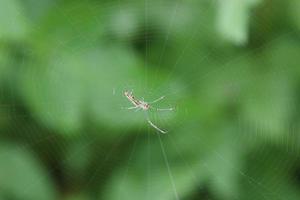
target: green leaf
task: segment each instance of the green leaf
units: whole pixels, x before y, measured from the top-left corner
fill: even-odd
[[[238,45],[245,44],[248,40],[248,32],[249,26],[250,10],[261,0],[219,0],[218,7],[218,11],[217,26],[219,31],[224,38]]]
[[[35,118],[47,127],[53,129],[59,130],[59,132],[72,133],[78,132],[85,124],[87,118],[96,126],[99,127],[107,126],[113,130],[124,130],[124,128],[138,127],[140,125],[146,126],[145,116],[143,112],[133,112],[121,108],[131,106],[130,102],[123,95],[124,90],[134,90],[135,95],[139,98],[147,98],[150,93],[145,87],[146,84],[145,77],[156,77],[147,81],[153,86],[157,87],[162,80],[163,74],[158,75],[152,70],[143,68],[144,63],[133,50],[131,47],[113,43],[112,42],[109,46],[101,31],[103,28],[100,24],[102,19],[97,8],[97,4],[85,4],[78,2],[71,5],[67,3],[56,9],[54,13],[45,19],[41,29],[38,30],[34,39],[34,55],[38,56],[36,60],[31,61],[27,63],[26,67],[20,74],[21,79],[20,84],[21,92],[27,106]],[[150,100],[157,98],[164,94],[156,94],[152,93]],[[173,85],[175,81],[171,81],[168,87]]]
[[[224,141],[220,145],[216,146],[216,150],[212,151],[211,156],[207,160],[205,164],[209,175],[209,179],[211,190],[215,192],[213,193],[221,199],[229,199],[227,200],[233,199],[238,195],[239,187],[239,182],[241,174],[239,173],[242,167],[241,162],[241,158],[242,153],[240,144],[237,144],[230,136],[224,138]]]
[[[297,0],[289,0],[289,3],[288,12],[291,17],[291,20],[292,22],[298,30],[299,32],[300,30],[300,15],[299,11],[300,7],[300,2]]]
[[[32,154],[25,149],[20,149],[20,147],[16,145],[4,144],[2,143],[0,147],[0,189],[1,187],[0,195],[2,192],[6,196],[10,196],[20,200],[38,200],[42,199],[47,200],[53,200],[57,198],[57,193],[52,182],[51,181],[49,175],[46,171],[36,159]]]
[[[107,19],[108,24],[108,28],[111,32],[111,35],[116,36],[114,37],[127,40],[131,40],[135,33],[136,34],[139,30],[138,28],[139,24],[140,17],[137,13],[137,10],[131,7],[126,6],[122,5],[124,7],[120,10],[121,9],[114,9],[110,12],[112,13],[108,18],[110,19]]]
[[[298,52],[300,51],[300,47],[298,43],[298,40],[292,36],[288,34],[278,39],[271,43],[271,44],[269,48],[265,53],[266,58],[270,66],[272,66],[274,73],[278,72],[282,71],[281,72],[291,80],[291,82],[296,81],[300,76],[300,67],[299,69],[300,58]]]
[[[47,60],[37,63],[29,63],[28,67],[21,73],[22,79],[20,87],[25,101],[27,105],[37,119],[49,128],[58,129],[60,132],[73,133],[81,128],[84,124],[84,115],[88,116],[97,126],[102,125],[120,130],[130,126],[145,125],[146,120],[143,112],[134,112],[121,108],[131,106],[130,102],[123,96],[123,91],[134,89],[136,95],[141,97],[141,88],[137,87],[142,82],[140,78],[144,77],[144,73],[139,67],[141,64],[136,56],[130,49],[119,46],[104,47],[98,48],[86,48],[81,49],[76,52],[65,50],[60,51],[58,55],[49,56]]]
[[[6,49],[1,47],[0,48],[0,84],[6,76],[6,74],[8,70],[9,66],[8,68],[10,56],[8,54]]]
[[[107,123],[112,126],[119,124],[124,125],[128,122],[130,118],[128,113],[121,109],[121,103],[123,98],[120,93],[116,96],[112,95],[113,88],[117,86],[126,85],[126,82],[135,78],[132,77],[136,74],[137,66],[136,58],[126,49],[117,46],[117,47],[90,49],[82,49],[74,54],[70,51],[64,50],[58,55],[53,56],[41,63],[37,63],[36,66],[30,65],[23,74],[22,88],[25,99],[34,115],[47,126],[67,132],[77,130],[82,126],[83,118],[82,120],[83,113],[89,113],[97,120]]]
[[[46,15],[53,6],[57,6],[58,1],[48,0],[38,0],[40,1],[32,0],[21,1],[24,5],[24,6],[28,12],[28,16],[29,16],[31,21],[38,22],[42,17]]]
[[[257,75],[257,78],[253,82],[254,86],[248,91],[245,97],[243,106],[242,110],[245,120],[252,126],[258,128],[260,134],[271,139],[279,139],[285,132],[286,128],[288,124],[289,117],[291,116],[294,103],[292,97],[293,92],[291,80],[289,80],[285,75],[278,76],[278,74],[273,72],[268,73],[270,74],[262,75]]]
[[[275,142],[276,141],[282,144],[282,136],[286,135],[287,128],[290,124],[290,119],[295,115],[296,105],[295,83],[300,73],[298,65],[300,60],[298,54],[299,48],[295,43],[295,41],[288,36],[287,36],[273,42],[267,51],[262,54],[264,59],[263,62],[258,62],[252,66],[260,66],[255,73],[254,69],[250,79],[248,90],[246,87],[242,99],[242,118],[246,119],[246,124],[251,126],[258,132],[256,133]],[[250,77],[249,75],[244,77]]]
[[[147,199],[167,200],[176,199],[174,189],[181,199],[189,195],[204,185],[210,183],[211,189],[219,196],[223,198],[232,199],[236,194],[238,187],[240,163],[240,156],[243,151],[238,151],[239,144],[231,140],[230,134],[234,132],[229,130],[224,132],[210,132],[206,131],[196,123],[192,123],[188,126],[178,128],[176,132],[171,135],[162,135],[160,136],[170,169],[170,173],[168,170],[158,135],[150,136],[151,140],[138,140],[136,149],[133,149],[133,152],[129,158],[113,176],[106,186],[103,199],[111,200],[120,199],[121,196],[123,200]],[[168,174],[172,173],[172,179]]]
[[[28,21],[26,17],[25,12],[19,0],[1,0],[0,3],[0,40],[8,39],[11,40],[17,40],[24,39],[26,36],[29,30],[29,26]]]
[[[263,146],[259,146],[248,154],[246,164],[247,168],[243,172],[244,175],[241,184],[241,189],[242,193],[241,199],[250,200],[255,199],[260,200],[267,199],[271,199],[278,200],[276,199],[296,200],[300,198],[300,194],[298,186],[297,179],[295,176],[297,169],[298,165],[297,156],[297,152],[289,151],[275,147],[265,143],[263,143]]]
[[[99,38],[102,39],[103,33],[105,29],[105,22],[103,18],[104,13],[101,6],[95,2],[86,3],[79,1],[71,2],[67,2],[57,2],[55,6],[53,6],[45,16],[40,20],[39,29],[34,29],[33,34],[31,38],[34,43],[34,45],[40,48],[36,53],[42,57],[48,54],[56,53],[56,49],[63,49],[73,44],[77,49],[79,44],[92,47],[98,42]]]
[[[194,178],[192,173],[187,171],[185,163],[180,164],[176,162],[175,151],[171,152],[168,146],[169,141],[166,142],[167,139],[161,139],[164,144],[174,182],[170,180],[169,174],[164,160],[159,142],[155,135],[151,142],[150,150],[152,156],[148,157],[147,148],[147,141],[138,141],[139,143],[137,149],[133,153],[133,158],[124,164],[120,169],[115,171],[112,178],[106,186],[104,193],[103,199],[112,200],[120,199],[121,198],[125,200],[152,199],[162,200],[175,199],[174,189],[181,198],[193,189]],[[149,159],[151,163],[149,167]],[[173,186],[174,183],[175,189]]]
[[[91,199],[88,194],[82,193],[73,193],[75,194],[70,194],[66,197],[62,200],[91,200]]]
[[[82,181],[86,176],[85,172],[86,173],[88,169],[88,167],[92,159],[92,148],[91,148],[94,141],[92,138],[88,139],[86,137],[80,138],[73,140],[64,155],[64,162],[63,162],[66,175],[68,176],[68,181],[69,179],[71,183],[72,181],[72,185],[76,185],[76,183]]]

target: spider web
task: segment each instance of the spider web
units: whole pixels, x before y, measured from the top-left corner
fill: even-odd
[[[258,53],[289,34],[281,34],[274,39],[241,54],[235,57],[223,51],[218,51],[219,46],[213,46],[205,50],[198,50],[194,44],[198,42],[202,30],[210,30],[212,25],[200,20],[198,27],[190,32],[176,33],[173,28],[181,21],[175,19],[182,13],[181,7],[187,4],[179,0],[174,3],[165,2],[161,3],[145,0],[141,8],[130,10],[128,14],[144,13],[143,27],[140,31],[141,36],[133,35],[129,32],[124,34],[126,40],[141,42],[144,47],[143,53],[144,59],[143,69],[134,80],[121,81],[113,85],[105,86],[105,90],[100,86],[102,95],[112,99],[124,98],[122,92],[127,89],[132,89],[147,102],[164,95],[165,99],[157,105],[163,107],[176,106],[176,111],[169,113],[152,112],[148,114],[155,124],[168,130],[168,135],[161,135],[147,125],[147,122],[140,113],[128,112],[126,116],[135,115],[134,123],[128,122],[127,118],[115,119],[117,125],[123,121],[128,123],[120,133],[113,136],[96,136],[97,132],[108,132],[104,125],[94,128],[88,125],[86,133],[71,139],[52,133],[53,128],[35,120],[36,115],[28,114],[26,108],[19,107],[19,99],[17,89],[12,87],[2,93],[10,94],[6,105],[0,105],[9,110],[10,127],[8,127],[9,132],[13,132],[22,144],[17,146],[22,150],[30,147],[38,152],[44,149],[44,153],[36,153],[41,157],[46,155],[51,159],[46,159],[47,172],[57,177],[60,186],[71,185],[72,190],[87,191],[104,183],[104,186],[98,188],[105,199],[131,199],[135,196],[139,199],[153,199],[153,196],[162,199],[184,199],[195,193],[201,198],[220,198],[242,199],[229,188],[229,193],[222,190],[229,178],[238,178],[248,187],[257,192],[259,197],[263,199],[284,199],[278,186],[274,190],[263,180],[252,176],[251,170],[244,169],[235,156],[242,156],[234,154],[241,144],[252,145],[267,132],[258,121],[254,130],[246,125],[242,116],[236,114],[230,119],[235,121],[229,127],[222,124],[214,129],[208,125],[215,125],[202,110],[195,107],[206,108],[201,105],[201,95],[211,95],[212,99],[223,96],[217,93],[223,93],[228,86],[228,91],[243,84],[249,84],[239,80],[248,75],[248,69],[235,67],[242,64],[254,53]],[[249,160],[260,162],[261,166],[271,163],[278,164],[274,171],[281,174],[294,169],[294,156],[298,144],[293,142],[293,136],[285,135],[273,140],[279,140],[287,148],[276,162],[268,148],[268,141],[263,141],[255,156],[250,155]],[[159,46],[158,54],[152,46],[156,39],[151,37],[153,33],[159,29],[158,25],[149,23],[155,9],[162,9],[171,11],[163,18],[168,22],[165,34],[158,40],[163,42]],[[82,174],[75,176],[76,170],[65,170],[63,177],[61,169],[71,160],[78,157],[82,159],[88,158],[95,159],[96,164],[89,168],[88,175]],[[78,21],[74,22],[71,16],[64,12],[60,13],[67,18],[77,34],[71,41],[77,38],[88,43],[85,47],[80,46],[70,50],[70,54],[76,57],[81,50],[95,47],[96,38],[91,39],[76,28]],[[163,61],[167,58],[175,37],[180,36],[186,38],[170,64]],[[126,4],[119,1],[104,4],[102,10],[106,10],[108,14],[115,8],[119,8],[119,14],[128,8]],[[240,103],[254,90],[261,89],[251,83],[240,96],[233,96],[235,103]],[[41,180],[37,179],[22,189],[31,192]],[[217,165],[222,165],[224,169],[230,172],[229,177],[221,178],[220,168],[213,168]],[[71,99],[65,98],[63,107],[69,105],[76,105],[77,99]],[[279,76],[287,70],[282,68],[277,71],[271,72],[273,76]],[[198,70],[202,63],[211,63],[213,67]],[[66,49],[69,41],[64,40],[60,42],[59,48]],[[120,110],[121,106],[127,103],[124,99],[120,104],[113,106]],[[208,8],[216,7],[216,2],[208,2]],[[121,76],[120,72],[112,70],[113,76]],[[219,74],[229,77],[225,80],[217,78]],[[280,185],[279,178],[274,177],[275,185]],[[78,181],[82,185],[72,185],[73,180]],[[97,155],[89,153],[93,150],[101,152]],[[286,160],[282,160],[287,154],[293,158]],[[59,70],[52,73],[59,79]],[[42,103],[48,106],[52,104],[51,100]],[[49,118],[56,118],[60,117],[49,113]],[[70,149],[74,144],[76,150],[69,153]],[[270,97],[266,103],[274,103]],[[200,15],[207,16],[204,10]],[[101,23],[97,15],[92,14]],[[262,77],[258,77],[253,81],[258,81]],[[60,7],[59,3],[52,7]],[[169,68],[163,69],[167,63]],[[231,145],[233,149],[225,149]],[[111,172],[103,171],[111,168]],[[256,24],[261,19],[255,19]],[[273,110],[277,111],[275,103]],[[20,109],[25,113],[20,115]],[[31,52],[24,52],[31,56]],[[110,142],[105,144],[102,140]],[[260,159],[256,160],[257,154]],[[40,179],[46,178],[41,175]],[[211,115],[216,118],[220,116]],[[62,60],[58,59],[57,64]],[[57,87],[54,81],[52,84]]]

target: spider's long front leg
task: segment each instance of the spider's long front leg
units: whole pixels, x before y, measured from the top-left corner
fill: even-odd
[[[161,97],[151,102],[148,103],[151,104],[158,102],[166,97],[164,96]]]

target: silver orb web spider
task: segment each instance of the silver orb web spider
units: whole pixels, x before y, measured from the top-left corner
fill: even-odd
[[[173,108],[155,108],[151,105],[158,102],[165,98],[165,96],[163,96],[151,102],[145,102],[144,100],[140,100],[134,97],[133,92],[125,91],[124,94],[126,97],[134,106],[126,108],[127,110],[135,109],[135,111],[137,111],[142,110],[146,112],[147,120],[147,121],[153,128],[162,133],[167,133],[167,131],[163,130],[154,124],[150,119],[147,112],[151,109],[153,109],[157,111],[171,111],[175,109]]]

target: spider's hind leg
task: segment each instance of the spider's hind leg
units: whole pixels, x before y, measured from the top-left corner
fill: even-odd
[[[154,128],[158,131],[164,134],[165,134],[167,133],[168,132],[161,129],[154,124],[152,122],[149,118],[147,118],[147,122]]]

